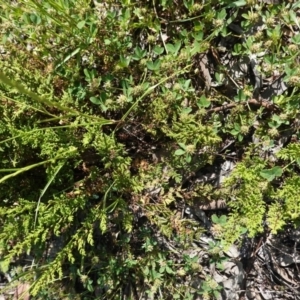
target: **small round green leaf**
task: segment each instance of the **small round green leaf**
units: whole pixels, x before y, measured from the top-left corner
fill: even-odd
[[[178,149],[175,151],[175,155],[179,156],[185,154],[185,151],[182,149]]]
[[[213,214],[211,218],[212,218],[213,223],[217,223],[216,224],[220,223],[220,221],[216,214]]]
[[[85,25],[85,20],[78,22],[77,25],[78,29],[82,29]]]
[[[97,105],[101,104],[101,100],[97,97],[90,97],[90,101],[95,104]]]
[[[210,106],[211,103],[203,94],[198,101],[197,104],[199,107],[203,107],[206,108]]]
[[[189,155],[186,155],[186,162],[189,163],[190,163],[192,159],[191,155],[187,154]]]
[[[223,216],[220,216],[219,220],[221,224],[225,224],[227,220],[227,216],[225,215],[221,215]]]
[[[268,181],[272,181],[275,177],[280,177],[282,175],[283,171],[279,166],[276,166],[271,169],[265,169],[260,172],[260,176],[268,180]]]

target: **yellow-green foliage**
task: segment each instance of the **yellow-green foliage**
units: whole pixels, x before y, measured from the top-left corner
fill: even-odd
[[[193,288],[186,286],[185,276],[198,276],[201,271],[181,253],[183,249],[191,247],[203,230],[196,221],[185,218],[183,213],[186,206],[223,198],[230,209],[226,224],[221,224],[222,239],[229,245],[247,234],[252,237],[263,232],[265,221],[274,234],[290,222],[299,223],[299,189],[298,168],[300,152],[299,143],[290,144],[277,154],[277,163],[261,158],[261,145],[253,145],[251,139],[253,131],[262,142],[277,142],[278,136],[298,113],[297,74],[294,64],[295,58],[299,53],[296,41],[294,49],[280,44],[280,29],[266,26],[264,36],[255,35],[245,43],[228,46],[229,57],[240,59],[249,56],[257,45],[263,45],[263,38],[271,36],[270,50],[277,57],[266,56],[264,63],[270,65],[276,57],[276,66],[287,73],[286,81],[295,88],[292,94],[275,98],[276,110],[266,110],[267,105],[249,105],[252,89],[250,81],[235,83],[225,68],[218,63],[222,52],[215,46],[224,38],[238,38],[227,26],[233,22],[240,22],[244,31],[249,32],[255,22],[247,17],[249,12],[264,16],[270,14],[285,26],[296,25],[281,12],[290,8],[290,4],[284,3],[269,6],[240,1],[179,1],[177,6],[170,0],[146,1],[29,0],[11,1],[0,0],[1,43],[0,70],[0,240],[0,271],[5,272],[15,267],[22,269],[15,278],[30,281],[32,295],[39,299],[61,299],[65,296],[83,295],[87,299],[115,299],[121,299],[124,290],[131,290],[134,298],[137,291],[165,299],[191,299]],[[235,168],[222,186],[191,182],[207,167],[227,159],[237,162]],[[213,69],[218,87],[209,86],[206,69],[200,66],[199,60],[206,52],[212,60],[208,67]],[[212,288],[208,278],[204,293],[208,296],[217,296],[218,287]],[[222,90],[223,78],[234,84],[232,91]],[[228,156],[228,147],[235,148],[237,157]],[[297,134],[297,125],[291,128]]]

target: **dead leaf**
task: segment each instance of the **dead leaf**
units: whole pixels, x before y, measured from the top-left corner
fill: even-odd
[[[30,298],[29,290],[30,286],[28,283],[20,283],[17,287],[14,295],[13,300],[29,300]]]
[[[208,68],[208,58],[206,53],[204,53],[200,55],[200,61],[199,63],[202,74],[205,81],[205,83],[207,90],[209,90],[211,86],[212,79]]]

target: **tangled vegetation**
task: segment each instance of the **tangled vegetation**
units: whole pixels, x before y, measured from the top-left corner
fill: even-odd
[[[205,299],[213,299],[221,289],[213,280],[202,273],[202,268],[196,260],[183,254],[205,230],[198,222],[185,216],[185,207],[221,199],[225,200],[229,209],[226,218],[216,219],[213,229],[224,247],[240,241],[243,236],[257,237],[266,227],[275,234],[291,222],[297,226],[300,217],[299,146],[298,140],[300,71],[298,67],[300,36],[299,18],[295,12],[299,5],[284,1],[279,4],[267,4],[259,0],[183,1],[155,0],[151,1],[109,0],[104,2],[83,0],[12,1],[2,0],[0,4],[1,23],[0,96],[0,151],[2,176],[0,180],[0,268],[2,272],[14,269],[14,279],[30,282],[32,296],[38,299],[121,299],[125,295],[130,299],[136,299],[145,293],[154,299],[193,299],[195,292]],[[227,160],[234,162],[235,167],[222,184],[194,182],[199,172]],[[257,78],[278,78],[283,73],[287,90],[267,100],[260,97]],[[256,61],[256,66],[245,71],[245,76],[235,77],[223,62],[226,58],[240,62],[245,60],[247,66]],[[292,136],[273,157],[260,155],[280,142],[285,131]],[[184,283],[195,276],[203,278],[204,284],[198,289]],[[238,25],[242,32],[236,32],[233,25]]]

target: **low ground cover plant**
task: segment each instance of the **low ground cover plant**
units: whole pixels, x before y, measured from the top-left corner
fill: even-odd
[[[144,1],[31,0],[27,1],[0,1],[1,16],[0,99],[0,155],[1,159],[0,200],[0,270],[4,273],[14,271],[14,278],[29,282],[31,295],[40,299],[61,299],[69,297],[84,299],[138,299],[143,293],[154,299],[192,299],[196,293],[207,300],[218,296],[221,287],[204,273],[198,262],[184,256],[182,251],[190,248],[205,230],[198,221],[185,217],[185,207],[220,199],[225,200],[229,209],[224,217],[214,216],[214,229],[219,241],[224,247],[240,241],[243,236],[256,237],[267,227],[274,235],[290,223],[298,225],[300,212],[299,191],[299,83],[298,64],[300,36],[299,29],[298,2],[288,1],[270,4],[257,0],[221,1],[174,1],[162,0]],[[229,160],[236,165],[222,183],[194,181],[201,172]],[[202,289],[188,284],[196,276],[203,279]],[[272,83],[280,82],[280,89]]]

